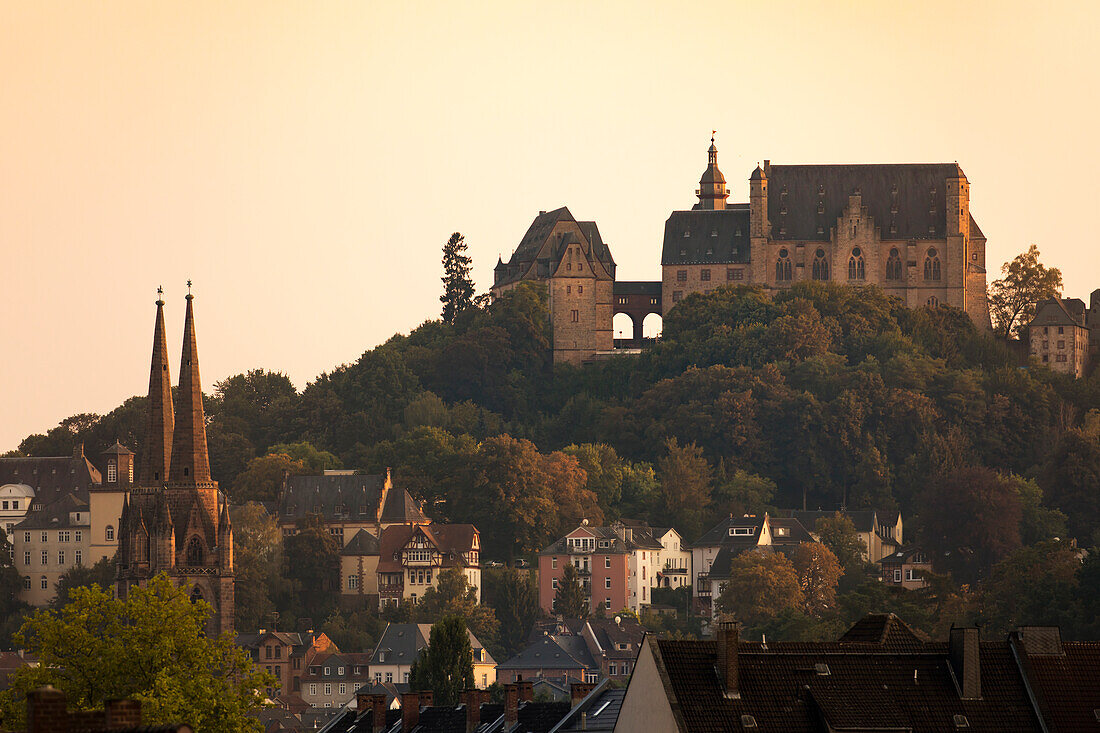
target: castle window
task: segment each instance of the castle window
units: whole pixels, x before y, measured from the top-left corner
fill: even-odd
[[[582,286],[578,286],[578,294],[583,294],[583,286],[581,285]]]
[[[792,278],[792,266],[789,257],[788,249],[784,248],[779,251],[775,269],[775,278],[777,282],[790,282]]]
[[[1064,327],[1062,326],[1058,326],[1058,334],[1064,334]]]
[[[818,207],[817,212],[819,215],[823,215],[825,213],[825,209],[823,203],[819,203]]]
[[[711,269],[703,269],[700,273],[700,281],[710,281],[711,277]]]
[[[690,230],[685,230],[683,236],[685,238],[691,237],[690,236]]]
[[[939,303],[937,296],[930,296],[927,301],[927,305],[930,307],[937,307]]]
[[[680,251],[679,256],[682,258],[686,257],[687,251],[686,253],[686,248],[681,248]]]
[[[860,248],[857,247],[852,250],[848,265],[848,280],[864,280],[866,276],[865,266],[865,262]]]
[[[568,262],[567,265],[567,271],[571,271],[572,269],[572,262]]]
[[[739,268],[729,268],[726,272],[727,277],[727,281],[739,281],[743,280],[744,273],[743,269]]]
[[[679,302],[683,296],[683,291],[673,291],[672,295],[672,299],[673,303]]]
[[[708,256],[712,256],[713,254],[713,248],[709,246],[706,250],[706,255]]]
[[[937,281],[941,280],[941,265],[936,248],[928,248],[924,264],[924,280]]]
[[[202,544],[198,537],[192,537],[189,541],[187,546],[185,559],[187,564],[191,566],[198,566],[203,564],[203,558],[204,554]]]
[[[106,541],[113,541],[115,532],[113,526],[109,525],[105,528],[105,537]]]
[[[824,230],[823,226],[819,225],[818,224],[817,230],[817,234],[821,235],[824,234]]]
[[[571,286],[569,285],[567,285],[567,295],[570,294],[571,294]]]
[[[890,250],[886,267],[886,280],[902,280],[902,263],[898,250],[894,248]]]
[[[825,253],[823,249],[817,249],[812,266],[812,279],[816,280],[825,281],[829,280],[829,265]]]
[[[46,576],[42,576],[40,582],[40,587],[43,591],[48,589],[48,580]]]
[[[107,479],[108,483],[115,483],[117,480],[117,462],[113,459],[108,461],[107,468]]]
[[[195,603],[204,600],[203,595],[201,589],[196,586],[193,589],[190,595],[190,602]]]
[[[579,323],[579,311],[575,309],[571,311],[571,322],[575,323]]]

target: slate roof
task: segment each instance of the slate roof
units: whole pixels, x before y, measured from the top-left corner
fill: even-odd
[[[60,498],[40,508],[29,511],[21,522],[15,525],[15,529],[22,530],[73,528],[87,528],[90,524],[90,520],[74,523],[70,521],[70,513],[79,512],[85,514],[85,520],[89,511],[89,504],[87,500],[78,498],[72,493],[66,493]],[[31,506],[39,506],[37,499]]]
[[[966,178],[960,167],[955,163],[933,164],[772,165],[766,170],[768,181],[768,217],[772,240],[803,240],[826,241],[848,203],[848,196],[859,189],[863,205],[880,229],[883,240],[944,239],[947,231],[946,200],[948,178]],[[896,227],[896,233],[890,234],[891,223]],[[819,226],[823,228],[823,234],[818,234]],[[818,214],[820,204],[824,213]]]
[[[372,654],[370,665],[411,665],[419,655],[420,650],[427,646],[430,632],[430,625],[424,624],[402,623],[388,623]],[[380,650],[387,652],[383,661],[379,655]]]
[[[921,553],[925,553],[925,560],[920,564],[931,564],[929,559],[930,555],[919,545],[913,544],[900,548],[891,554],[877,561],[881,564],[894,564],[911,562],[914,555]]]
[[[477,531],[472,524],[432,524],[421,525],[394,525],[383,529],[380,538],[380,556],[378,572],[404,572],[404,566],[399,557],[400,552],[413,538],[419,531],[441,552],[441,568],[461,568],[469,566],[463,554],[472,551]]]
[[[1050,298],[1039,303],[1036,308],[1035,315],[1028,326],[1057,325],[1073,325],[1085,327],[1086,323],[1086,310],[1084,302],[1079,299],[1068,299]],[[1056,317],[1053,321],[1047,317],[1052,314]]]
[[[789,518],[769,517],[769,525],[772,530],[772,542],[776,545],[794,545],[815,541],[807,529],[797,519]],[[779,530],[786,530],[786,534],[781,534]]]
[[[1057,627],[1023,627],[1009,639],[1022,667],[1026,673],[1037,704],[1050,730],[1054,732],[1100,730],[1100,642],[1061,642]]]
[[[567,538],[579,529],[583,529],[592,533],[597,540],[611,541],[610,547],[598,547],[594,552],[606,554],[614,554],[630,552],[637,550],[660,550],[664,548],[660,541],[653,537],[648,528],[643,525],[629,525],[630,533],[630,539],[621,539],[614,527],[585,525],[575,528],[539,552],[540,555],[564,554],[568,551]]]
[[[584,641],[580,636],[554,636],[546,635],[542,639],[536,640],[510,659],[498,665],[497,670],[560,669],[593,669],[599,667],[592,658]]]
[[[559,222],[574,222],[591,247],[590,259],[600,262],[613,279],[615,270],[615,263],[607,246],[603,240],[596,223],[592,221],[577,221],[565,206],[551,211],[542,212],[534,219],[507,263],[500,260],[494,270],[494,286],[504,285],[520,279],[529,273],[534,262],[539,262],[535,273],[536,277],[546,277],[555,269],[565,246],[579,241],[574,232],[566,232],[547,248],[547,243]]]
[[[341,555],[350,556],[371,556],[380,554],[380,544],[378,538],[364,529],[360,529],[341,551]]]
[[[893,613],[873,613],[866,615],[858,621],[839,639],[839,643],[868,643],[880,646],[885,650],[902,651],[910,651],[922,644],[926,639],[919,635]]]
[[[729,534],[729,529],[738,527],[743,528],[749,527],[754,528],[753,535],[739,535],[737,539],[752,540],[755,545],[759,540],[764,521],[764,515],[749,517],[730,517],[720,522],[692,543],[694,547],[722,545],[735,538]]]
[[[311,513],[323,515],[326,521],[377,521],[390,524],[424,522],[428,521],[407,491],[396,487],[385,490],[385,477],[381,475],[336,475],[288,476],[278,500],[278,515],[283,522],[291,521]],[[385,493],[385,505],[381,504]]]
[[[662,291],[662,283],[659,281],[615,281],[613,288],[613,294],[617,296],[639,295],[660,296]]]
[[[876,510],[841,511],[837,510],[790,510],[791,517],[800,521],[808,530],[815,531],[817,521],[822,518],[832,518],[838,513],[851,519],[857,532],[873,532],[877,514]],[[894,520],[891,524],[896,524],[896,512],[893,512]],[[884,518],[889,512],[881,514]]]
[[[774,552],[773,546],[767,545],[758,545],[755,540],[735,541],[724,543],[712,562],[708,575],[708,579],[719,579],[729,577],[731,561],[736,557],[747,551]]]
[[[610,680],[604,680],[582,700],[578,702],[560,722],[552,729],[551,733],[562,731],[613,731],[626,693],[626,689],[610,687]],[[581,712],[585,713],[585,719],[581,720]]]
[[[675,211],[666,219],[662,252],[662,265],[690,264],[746,264],[750,262],[750,222],[748,204],[732,204],[723,209],[695,209],[687,211]]]
[[[86,457],[81,455],[61,457],[8,457],[0,458],[0,485],[11,484],[24,484],[35,490],[35,501],[45,504],[55,501],[66,493],[73,493],[79,498],[87,498],[89,488],[102,483],[102,475]]]

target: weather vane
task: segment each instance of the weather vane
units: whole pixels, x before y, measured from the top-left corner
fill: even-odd
[[[189,278],[186,283],[188,290],[188,294],[190,295],[192,284],[192,282]]]
[[[158,298],[162,296],[163,294],[163,290],[162,286],[158,286],[157,290]]]

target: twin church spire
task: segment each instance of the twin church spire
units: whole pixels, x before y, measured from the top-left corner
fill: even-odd
[[[139,484],[145,486],[178,485],[213,486],[210,471],[193,310],[193,296],[189,292],[187,297],[177,400],[173,403],[163,312],[164,301],[158,296],[148,399],[146,431],[139,472]]]

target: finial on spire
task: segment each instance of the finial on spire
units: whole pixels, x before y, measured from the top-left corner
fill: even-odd
[[[715,142],[715,138],[716,130],[712,130],[711,142],[712,144]]]
[[[157,292],[157,298],[156,305],[161,306],[164,304],[163,299],[163,287],[158,285]]]
[[[188,293],[186,297],[189,300],[193,298],[192,293],[191,295],[192,282],[189,278],[186,283],[186,285],[188,289]]]

